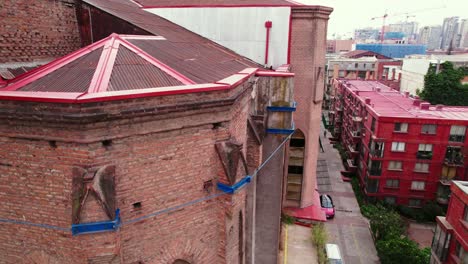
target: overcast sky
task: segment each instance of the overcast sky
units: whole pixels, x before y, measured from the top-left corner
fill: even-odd
[[[354,29],[370,26],[373,27],[382,27],[382,19],[371,20],[372,17],[381,17],[386,11],[389,15],[386,20],[386,24],[402,21],[414,21],[419,22],[419,27],[430,25],[442,25],[444,17],[458,16],[461,18],[468,18],[468,0],[368,0],[297,0],[295,1],[313,5],[322,5],[335,8],[329,20],[328,37],[331,38],[334,33],[342,35],[346,34],[352,37]],[[392,18],[391,14],[401,14],[410,12],[412,17],[407,18],[406,15],[394,16]]]

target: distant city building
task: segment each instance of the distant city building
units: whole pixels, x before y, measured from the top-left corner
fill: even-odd
[[[364,28],[360,29],[356,29],[354,32],[354,37],[356,41],[356,42],[360,42],[365,43],[374,42],[379,39],[379,29],[371,28]]]
[[[408,40],[411,41],[416,40],[416,38],[418,31],[418,23],[416,22],[399,22],[401,23],[390,24],[388,27],[388,32],[400,32],[404,33]]]
[[[458,35],[458,46],[456,47],[463,48],[468,48],[468,19],[462,19],[460,22],[459,26]]]
[[[327,40],[327,53],[333,53],[348,52],[352,50],[353,50],[354,42],[354,40],[350,39],[348,40]]]
[[[439,49],[441,44],[441,38],[442,26],[426,26],[422,28],[421,27],[418,38],[417,43],[420,44],[426,45],[428,50],[430,50]]]
[[[452,48],[456,47],[458,28],[458,23],[459,17],[448,17],[450,18],[445,18],[443,23],[441,36],[441,44],[440,48],[445,50],[449,49],[450,45],[452,45]]]
[[[464,264],[468,263],[468,181],[453,181],[451,188],[451,195],[446,217],[438,216],[436,219],[437,225],[433,239],[431,249],[431,264],[448,264],[457,263]]]
[[[400,91],[404,92],[408,92],[412,95],[416,95],[416,91],[424,89],[424,78],[428,70],[430,65],[435,63],[449,61],[453,63],[455,67],[468,66],[468,54],[462,54],[458,55],[414,55],[404,58],[401,71]]]
[[[468,168],[466,130],[468,123],[468,107],[433,106],[426,102],[409,97],[408,93],[400,93],[376,81],[369,81],[334,79],[333,86],[335,91],[329,116],[333,129],[333,136],[341,141],[348,154],[345,165],[349,173],[355,173],[366,196],[372,200],[382,200],[390,204],[395,204],[418,208],[430,201],[436,201],[440,204],[447,204],[452,180],[466,180]]]
[[[366,50],[375,52],[391,58],[403,58],[407,55],[416,54],[426,54],[426,45],[404,44],[356,44],[356,50]]]

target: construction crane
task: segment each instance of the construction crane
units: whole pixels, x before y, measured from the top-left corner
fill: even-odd
[[[376,17],[372,17],[371,20],[382,19],[382,26],[380,38],[380,42],[383,43],[384,39],[385,29],[385,22],[387,17],[392,16],[390,17],[402,16],[402,15],[406,16],[407,20],[408,20],[409,17],[415,17],[415,15],[409,15],[411,14],[428,11],[432,10],[436,10],[444,8],[446,8],[446,7],[445,3],[444,5],[439,7],[427,8],[413,11],[409,12],[392,14],[389,15],[386,10],[383,16]]]

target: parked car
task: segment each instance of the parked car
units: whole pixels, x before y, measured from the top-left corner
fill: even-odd
[[[322,209],[325,213],[327,218],[333,218],[335,215],[335,210],[334,206],[333,201],[330,195],[324,194],[325,195],[320,195],[321,207]]]
[[[326,243],[325,248],[327,259],[327,263],[330,264],[344,264],[343,260],[342,259],[338,245],[334,244],[327,244]]]

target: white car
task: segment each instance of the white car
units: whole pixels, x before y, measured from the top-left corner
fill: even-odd
[[[325,247],[325,249],[327,257],[327,263],[332,264],[344,264],[343,260],[342,259],[339,247],[335,244],[326,244]]]

